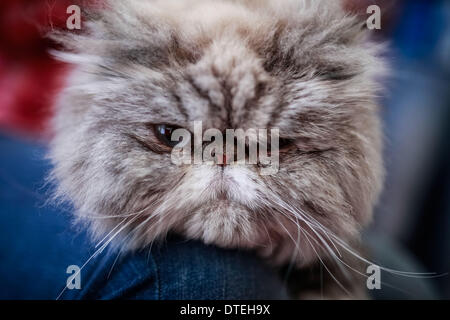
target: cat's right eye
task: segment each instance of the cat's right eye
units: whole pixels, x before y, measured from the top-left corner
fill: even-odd
[[[291,139],[283,138],[279,138],[279,146],[280,150],[282,149],[286,149],[292,146],[295,142],[295,140]]]
[[[176,146],[179,142],[180,141],[172,141],[172,135],[175,130],[181,128],[179,127],[163,124],[154,125],[155,135],[161,143],[168,147],[172,148]]]
[[[329,81],[342,81],[351,79],[356,75],[344,68],[340,67],[332,67],[334,68],[330,68],[323,71],[319,74],[322,78],[323,79]]]
[[[172,136],[175,130],[180,129],[181,129],[181,127],[167,124],[158,124],[153,126],[156,138],[158,139],[160,143],[167,147],[172,148],[176,146],[176,145],[181,142],[183,137],[182,136],[180,141],[179,139],[172,141]]]

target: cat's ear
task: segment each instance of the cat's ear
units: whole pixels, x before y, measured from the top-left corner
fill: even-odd
[[[85,7],[82,13],[84,17],[83,27],[75,32],[67,30],[51,32],[50,36],[54,41],[60,44],[60,48],[53,53],[56,58],[65,62],[72,64],[90,67],[101,67],[101,75],[110,75],[119,76],[118,66],[141,65],[152,67],[168,64],[172,61],[193,61],[197,58],[195,51],[187,41],[181,37],[173,25],[163,16],[159,12],[153,1],[129,0],[105,0],[104,4],[91,7]]]
[[[57,48],[53,53],[57,59],[74,64],[95,64],[102,60],[129,56],[129,51],[134,49],[138,50],[145,44],[150,47],[160,48],[172,34],[154,19],[144,19],[142,12],[149,12],[150,3],[134,0],[125,1],[119,0],[89,0],[77,0],[84,5],[79,5],[82,22],[80,29],[70,30],[66,28],[58,30],[50,30],[46,36],[57,44]]]

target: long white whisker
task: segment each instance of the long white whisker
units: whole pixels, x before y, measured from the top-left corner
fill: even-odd
[[[315,253],[320,262],[332,278],[345,293],[349,296],[351,296],[349,292],[340,282],[329,269],[323,261],[318,253],[311,242],[309,238],[307,233],[305,233],[305,237],[308,242]]]
[[[382,270],[393,274],[406,277],[417,278],[434,278],[443,276],[448,275],[448,273],[438,274],[435,272],[408,272],[380,266],[373,262],[363,257],[357,253],[346,242],[341,239],[335,234],[310,215],[300,210],[293,208],[287,204],[283,202],[283,204],[277,203],[275,204],[297,216],[300,215],[304,218],[300,219],[307,224],[313,232],[317,235],[321,242],[324,242],[323,238],[316,232],[314,227],[316,227],[323,232],[330,241],[341,257],[342,256],[337,248],[335,242],[343,249],[358,259],[370,265],[377,265]]]
[[[282,202],[277,204],[283,206],[281,207],[288,211],[292,214],[297,218],[298,218],[307,225],[324,244],[327,248],[328,251],[333,252],[333,251],[329,245],[323,238],[308,221],[306,221],[304,216],[299,216],[295,211],[287,209],[286,206],[287,205],[285,202],[281,201],[279,202]],[[339,255],[341,255],[339,251],[332,240],[330,238],[330,241],[336,249]],[[325,235],[327,236],[326,230],[325,230],[322,228],[320,228]]]
[[[283,204],[283,208],[289,211],[293,214],[295,215],[300,214],[302,218],[301,220],[309,226],[310,228],[316,235],[317,236],[321,238],[321,235],[318,234],[313,226],[314,224],[320,230],[321,230],[333,246],[339,255],[340,256],[342,256],[339,250],[332,239],[330,237],[326,228],[319,224],[319,225],[313,222],[309,222],[305,220],[308,219],[308,215],[307,215],[303,212],[297,209],[297,210],[292,207],[283,201],[282,204]],[[323,239],[320,240],[326,243]]]
[[[421,273],[415,272],[409,272],[398,270],[393,269],[381,266],[380,266],[373,262],[363,257],[357,253],[348,244],[327,228],[318,221],[309,215],[306,215],[305,218],[309,218],[319,225],[328,232],[331,237],[346,251],[354,256],[358,259],[370,265],[377,265],[382,270],[394,274],[401,276],[415,278],[434,278],[444,276],[449,273],[439,274],[432,272],[425,272]]]
[[[334,275],[324,262],[311,242],[305,229],[303,231],[305,234],[305,238],[311,247],[318,259],[325,269],[330,275],[332,278],[343,291],[350,297],[350,293]],[[296,246],[299,251],[300,251],[299,244],[295,242],[295,241],[291,235],[283,224],[279,222],[282,227],[283,227],[290,237]],[[290,217],[283,213],[281,213],[293,222],[295,223]],[[329,250],[331,250],[332,249],[328,246]]]
[[[107,237],[111,234],[122,224],[128,220],[125,220],[127,219],[123,220],[111,230],[96,244],[95,248],[97,248]],[[132,216],[136,216],[143,213],[144,211],[148,209],[149,208],[145,208],[140,211],[133,213],[127,215]]]
[[[115,237],[125,228],[131,224],[133,220],[137,218],[137,216],[130,220],[123,226],[112,236],[86,260],[86,261],[74,275],[75,276],[77,276],[86,265],[95,257],[100,254]],[[67,284],[57,297],[56,300],[58,300],[65,291],[67,288]]]

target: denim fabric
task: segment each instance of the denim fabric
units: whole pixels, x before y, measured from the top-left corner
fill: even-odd
[[[165,244],[154,246],[150,253],[145,251],[126,256],[114,264],[116,254],[109,254],[100,262],[92,265],[89,272],[85,273],[84,287],[80,290],[67,290],[61,298],[66,299],[154,299],[162,300],[175,299],[284,299],[288,297],[281,281],[275,271],[270,269],[259,259],[252,254],[229,250],[223,250],[193,241],[186,241],[176,238],[170,238]]]

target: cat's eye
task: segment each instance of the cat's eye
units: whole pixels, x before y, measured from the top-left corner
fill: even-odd
[[[280,150],[285,149],[293,145],[295,141],[292,139],[283,138],[279,138],[279,148]]]
[[[356,75],[355,74],[344,68],[340,67],[333,67],[322,71],[318,74],[325,80],[332,81],[341,81],[348,80],[354,77]]]
[[[334,81],[341,81],[348,80],[352,78],[353,78],[353,76],[352,74],[334,73],[329,73],[323,76],[325,80]]]
[[[294,139],[283,138],[279,138],[278,143],[278,149],[281,151],[286,151],[296,144]],[[272,147],[270,141],[269,142],[268,140],[267,145],[268,150],[271,150]]]
[[[159,141],[165,145],[166,146],[172,148],[176,146],[180,141],[172,141],[172,136],[173,132],[177,129],[179,129],[179,127],[163,124],[159,124],[154,126],[155,134]]]

